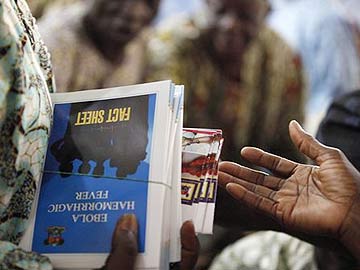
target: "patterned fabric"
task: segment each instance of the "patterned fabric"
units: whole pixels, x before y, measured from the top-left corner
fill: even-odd
[[[29,215],[42,168],[48,138],[51,119],[51,107],[49,95],[54,89],[53,79],[48,52],[40,38],[33,18],[25,1],[21,0],[0,0],[0,149],[0,269],[51,269],[49,261],[45,258],[33,253],[28,253],[16,248],[27,226]]]
[[[216,66],[205,50],[206,42],[203,38],[201,29],[194,22],[187,22],[182,25],[177,24],[172,28],[159,30],[158,34],[150,41],[150,67],[148,71],[148,80],[163,79],[171,79],[177,83],[185,85],[185,126],[220,128],[223,129],[225,139],[222,158],[228,160],[239,161],[239,150],[246,145],[251,145],[261,147],[269,151],[295,159],[299,158],[288,136],[288,124],[291,119],[296,119],[301,122],[304,93],[304,86],[299,58],[294,55],[287,45],[273,32],[264,26],[244,56],[243,65],[241,72],[242,82],[233,82],[224,77],[221,72],[221,67]]]
[[[286,234],[268,231],[270,232],[261,232],[250,235],[238,241],[224,249],[214,260],[209,270],[295,270],[316,270],[317,267],[313,259],[314,255],[314,247],[307,243],[301,241]]]
[[[93,44],[84,31],[82,23],[83,18],[91,6],[93,1],[87,0],[68,5],[65,7],[59,6],[52,9],[39,21],[38,25],[43,38],[51,53],[56,80],[57,92],[65,92],[79,90],[112,87],[122,85],[128,85],[138,83],[142,80],[145,62],[146,34],[140,35],[126,46],[124,56],[120,64],[114,64],[107,60]]]

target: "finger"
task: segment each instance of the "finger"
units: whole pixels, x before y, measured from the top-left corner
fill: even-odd
[[[262,178],[252,178],[254,179],[243,177],[241,178],[235,177],[231,175],[221,171],[219,171],[218,176],[219,183],[224,187],[226,187],[227,184],[232,183],[245,183],[252,187],[253,186],[259,186],[265,187],[271,190],[276,191],[280,190],[283,185],[284,185],[285,181],[283,179],[272,176],[265,176]]]
[[[239,178],[255,183],[262,181],[262,179],[266,174],[266,173],[258,171],[252,170],[251,169],[232,162],[221,162],[219,166],[219,184],[224,187],[229,183],[234,181]]]
[[[113,234],[112,243],[112,247],[111,252],[106,262],[106,270],[134,270],[135,266],[136,258],[138,253],[137,238],[137,234],[138,226],[135,215],[123,215],[117,223],[115,230]]]
[[[292,120],[289,125],[289,130],[290,136],[293,142],[299,150],[300,152],[304,154],[308,157],[313,160],[319,165],[326,159],[329,152],[333,152],[334,148],[327,147],[316,140],[313,136],[308,133],[301,127],[297,121]]]
[[[237,179],[232,182],[232,183],[240,185],[247,189],[249,191],[271,200],[274,200],[274,196],[276,195],[276,191],[263,186],[257,185],[250,182],[245,181],[241,179]]]
[[[195,233],[195,229],[193,224],[191,221],[187,221],[182,225],[181,230],[181,243],[182,247],[181,252],[181,260],[180,269],[183,270],[190,270],[194,268],[198,258],[200,247],[199,241]]]
[[[242,179],[252,183],[270,188],[270,189],[279,190],[283,184],[284,184],[285,180],[278,177],[272,176],[260,171],[255,170],[230,162],[222,162],[219,167],[219,171],[218,180],[220,185],[224,187],[231,182],[236,182],[237,179]]]
[[[242,157],[255,165],[263,167],[268,169],[272,172],[280,176],[288,177],[292,174],[294,170],[298,165],[297,163],[289,160],[266,152],[260,149],[252,147],[244,147],[241,151]]]
[[[230,193],[231,197],[232,196],[236,199],[246,204],[247,206],[262,212],[267,215],[271,217],[276,219],[276,211],[278,203],[273,200],[271,200],[248,190],[244,187],[240,185],[233,183],[231,183],[226,186],[227,191]]]

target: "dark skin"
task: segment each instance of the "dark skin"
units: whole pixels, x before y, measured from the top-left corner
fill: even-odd
[[[345,253],[349,252],[360,263],[360,233],[358,229],[360,222],[360,174],[352,165],[341,151],[334,148],[326,147],[304,131],[296,121],[292,121],[289,126],[291,139],[301,152],[314,161],[316,165],[300,164],[265,152],[257,148],[247,147],[241,151],[242,157],[255,165],[268,169],[272,174],[268,174],[247,168],[231,162],[224,162],[220,164],[219,182],[227,190],[230,195],[250,208],[255,209],[278,224],[281,230],[316,244],[326,244],[328,248],[337,248]]]
[[[112,241],[112,248],[105,265],[102,269],[111,270],[133,270],[135,269],[137,254],[138,256],[137,238],[138,224],[135,215],[124,215],[118,222],[114,231]],[[183,270],[189,270],[193,269],[197,260],[200,247],[199,242],[196,236],[194,227],[191,221],[187,221],[182,225],[180,233],[181,239],[181,261],[178,269]]]
[[[268,153],[256,148],[244,148],[241,153],[246,160],[271,171],[271,175],[229,162],[222,162],[220,166],[219,181],[234,198],[274,220],[287,232],[317,242],[321,239],[328,239],[329,243],[337,242],[339,246],[344,248],[352,254],[356,261],[360,262],[360,234],[358,230],[360,223],[360,174],[339,150],[322,145],[310,135],[304,132],[294,120],[289,126],[291,138],[301,152],[316,162],[317,166],[296,163]],[[111,253],[106,263],[105,269],[118,270],[130,270],[134,269],[137,253],[137,223],[134,215],[126,215],[118,222],[113,237]],[[198,256],[199,246],[192,223],[186,222],[181,228],[182,248],[182,259],[180,269],[192,269]]]
[[[205,34],[205,38],[209,40],[208,44],[210,45],[207,49],[210,55],[224,71],[224,74],[234,80],[240,80],[240,70],[242,61],[242,57],[251,42],[257,35],[264,20],[268,7],[265,1],[261,0],[208,0],[208,3],[213,13],[213,22]]]
[[[118,63],[121,62],[123,55],[123,50],[126,44],[139,34],[144,27],[148,26],[157,13],[158,5],[159,4],[157,0],[147,1],[149,0],[97,0],[84,18],[83,24],[86,33],[93,42],[96,48],[102,53],[105,58],[114,63]]]

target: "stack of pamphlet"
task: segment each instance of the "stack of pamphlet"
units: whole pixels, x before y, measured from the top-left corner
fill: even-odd
[[[182,169],[182,188],[181,192],[182,196],[182,214],[184,220],[193,220],[196,232],[207,234],[212,233],[216,194],[217,188],[217,180],[218,166],[223,140],[221,130],[201,129],[189,129],[183,128]]]
[[[49,257],[54,267],[58,269],[91,269],[103,267],[111,247],[111,238],[117,221],[123,214],[132,213],[136,215],[139,224],[138,239],[139,254],[137,262],[137,269],[168,269],[170,262],[180,261],[180,229],[184,220],[193,220],[198,232],[211,233],[213,220],[216,191],[217,163],[221,146],[221,132],[217,130],[183,130],[183,108],[184,88],[169,81],[151,83],[105,89],[53,94],[51,97],[53,105],[53,122],[42,179],[38,189],[32,215],[32,223],[22,242],[24,248],[41,253]],[[199,167],[195,165],[199,157],[203,158]],[[189,177],[198,169],[197,177]]]

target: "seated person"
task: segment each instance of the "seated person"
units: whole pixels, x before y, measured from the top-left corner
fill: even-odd
[[[243,146],[250,144],[287,157],[298,160],[300,156],[288,138],[287,123],[294,118],[301,122],[303,117],[303,105],[306,89],[303,78],[302,67],[298,57],[280,37],[266,26],[265,19],[269,6],[266,0],[209,0],[206,7],[208,11],[205,15],[207,23],[202,25],[196,17],[184,22],[174,21],[172,27],[170,22],[165,29],[160,28],[152,38],[149,47],[149,63],[147,80],[171,79],[177,83],[185,85],[186,93],[185,98],[184,125],[188,126],[221,128],[225,139],[222,151],[222,159],[241,162],[238,153]]]
[[[79,90],[112,87],[138,83],[142,81],[145,59],[145,51],[147,39],[145,30],[157,13],[160,0],[96,0],[79,1],[63,6],[59,5],[49,10],[39,21],[39,30],[51,54],[51,58],[55,76],[57,92],[63,92]]]

